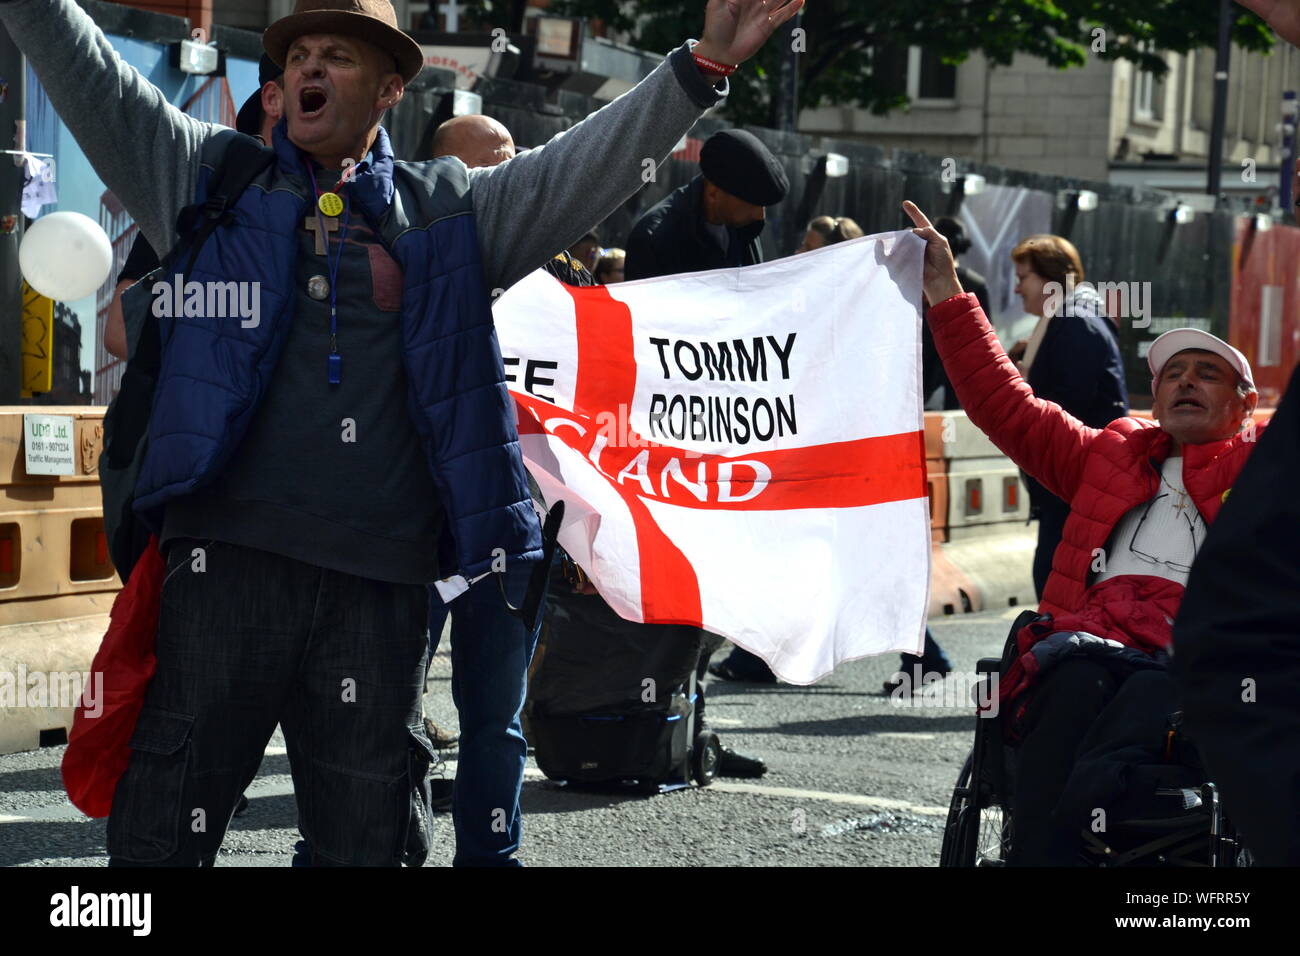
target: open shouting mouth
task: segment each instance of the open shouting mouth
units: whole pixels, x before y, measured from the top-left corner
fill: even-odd
[[[1171,407],[1174,409],[1185,408],[1189,408],[1201,410],[1205,410],[1205,405],[1199,400],[1191,396],[1184,396],[1174,401]]]
[[[321,114],[327,103],[327,95],[323,88],[316,86],[306,86],[299,92],[299,104],[301,117],[312,118]]]

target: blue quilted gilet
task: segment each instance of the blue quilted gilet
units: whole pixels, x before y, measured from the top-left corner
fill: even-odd
[[[370,158],[349,188],[357,205],[404,271],[401,328],[410,412],[444,508],[457,571],[470,577],[485,572],[503,551],[509,562],[542,558],[540,528],[530,497],[482,266],[467,176],[462,165],[447,160],[413,164],[395,162],[386,132],[380,127]],[[156,532],[167,502],[211,483],[236,452],[262,400],[294,318],[294,273],[300,229],[311,203],[303,156],[283,134],[283,122],[275,135],[276,161],[238,198],[233,224],[217,228],[204,244],[189,279],[201,282],[260,281],[260,324],[244,329],[237,318],[159,317],[163,357],[148,429],[148,446],[135,487],[135,510]],[[195,203],[204,203],[217,159],[201,166]],[[221,133],[210,155],[217,158],[233,133]],[[189,254],[167,257],[185,263]]]

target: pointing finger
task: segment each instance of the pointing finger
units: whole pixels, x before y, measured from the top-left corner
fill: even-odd
[[[926,216],[914,203],[909,200],[905,200],[902,205],[904,211],[919,229],[931,229],[932,225]]]

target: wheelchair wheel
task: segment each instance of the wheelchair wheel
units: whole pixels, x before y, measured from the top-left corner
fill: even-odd
[[[1004,866],[1011,846],[1012,826],[1011,814],[996,803],[972,779],[973,753],[967,757],[954,790],[943,838],[939,866],[947,867]]]

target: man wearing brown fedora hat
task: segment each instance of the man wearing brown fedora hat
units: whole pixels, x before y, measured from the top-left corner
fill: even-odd
[[[265,51],[284,68],[284,110],[261,172],[228,206],[208,193],[235,132],[182,114],[118,55],[74,0],[0,0],[2,20],[95,169],[164,257],[161,283],[140,282],[124,295],[125,310],[149,310],[152,333],[131,357],[126,375],[147,396],[148,428],[122,455],[139,461],[123,508],[112,507],[114,559],[132,596],[157,608],[156,665],[112,801],[107,843],[112,865],[203,865],[215,861],[235,801],[254,776],[277,723],[284,731],[304,835],[317,865],[393,865],[424,860],[428,817],[410,795],[423,779],[430,749],[419,720],[430,584],[449,602],[491,591],[522,608],[531,570],[543,556],[541,529],[532,506],[490,311],[492,295],[549,261],[643,186],[643,178],[726,92],[725,78],[803,6],[803,0],[708,0],[701,41],[680,46],[638,86],[545,145],[495,167],[470,170],[456,158],[398,163],[380,121],[422,65],[420,47],[399,30],[388,0],[304,0],[265,33]],[[239,288],[254,297],[254,317],[206,315],[204,307],[167,308],[183,288]],[[489,856],[456,863],[511,865],[519,836],[518,787],[514,802],[468,824],[502,835]],[[507,639],[516,719],[537,624],[519,617]],[[524,741],[501,727],[498,745],[523,767]],[[597,153],[608,173],[594,182],[570,174]]]

